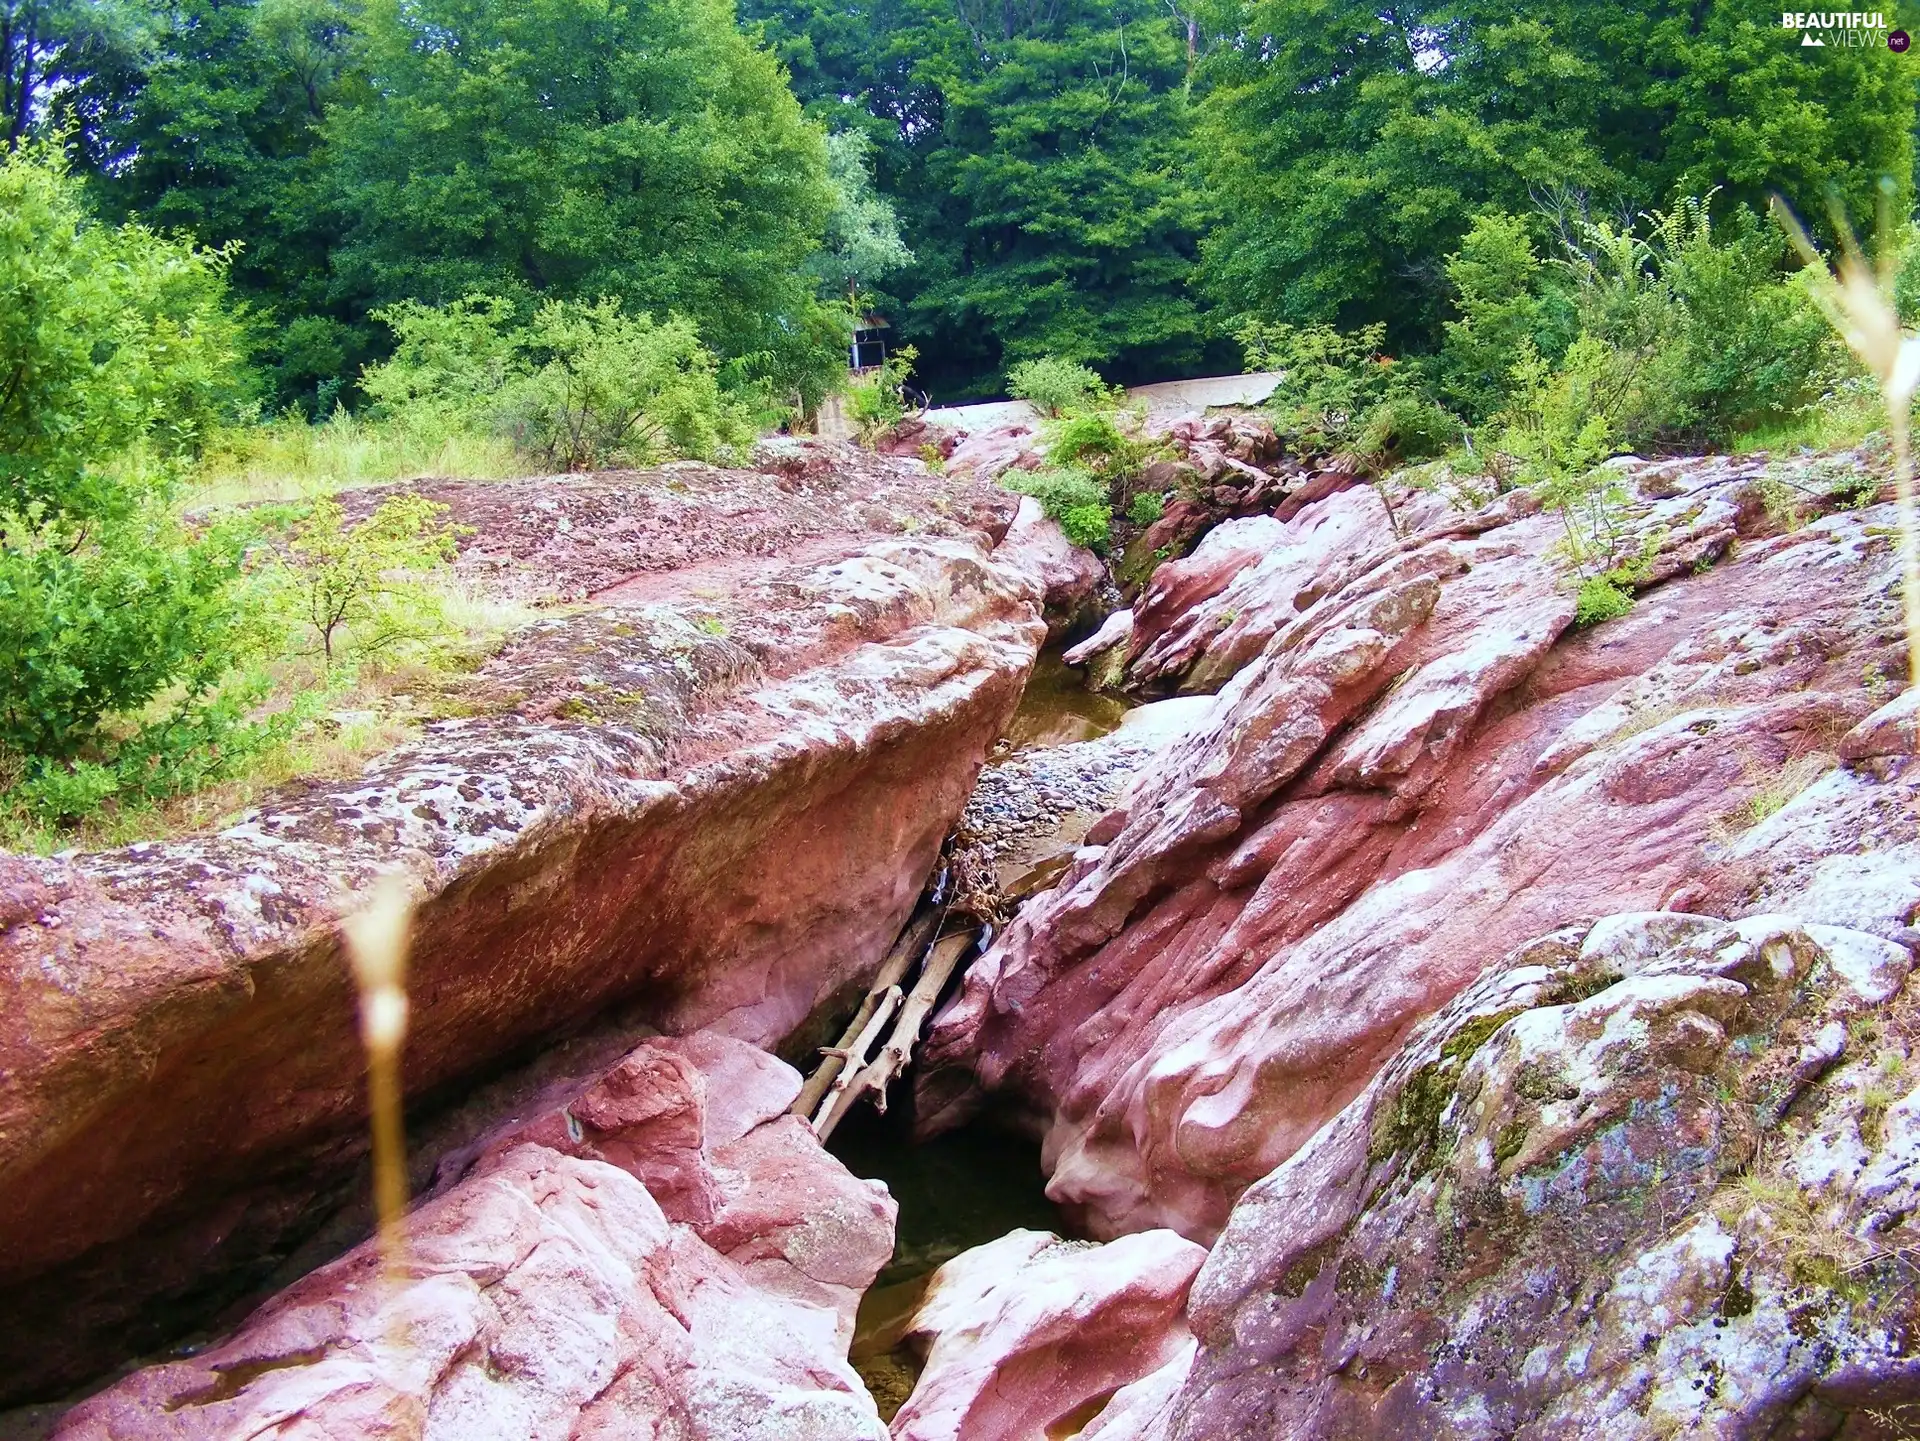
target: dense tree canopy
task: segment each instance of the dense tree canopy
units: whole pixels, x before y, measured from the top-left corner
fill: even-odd
[[[332,108],[362,90],[348,7],[336,0],[175,0],[163,29],[149,39],[136,71],[88,75],[82,90],[102,95],[96,106],[114,119],[84,128],[80,138],[100,171],[97,190],[108,213],[190,233],[205,243],[237,246],[230,277],[235,291],[256,314],[272,395],[323,411],[376,345],[358,297],[336,285],[329,261],[342,231],[323,125]],[[102,93],[122,89],[119,105],[109,107]]]
[[[230,284],[253,314],[268,400],[324,411],[392,341],[371,313],[403,301],[446,303],[479,291],[509,298],[525,319],[537,299],[618,297],[631,313],[684,315],[723,359],[730,385],[758,377],[811,395],[834,373],[852,288],[920,350],[920,384],[944,399],[996,391],[1013,363],[1050,354],[1132,381],[1233,365],[1242,320],[1384,324],[1395,347],[1434,349],[1460,304],[1444,264],[1482,215],[1523,216],[1544,256],[1555,254],[1554,212],[1623,217],[1712,190],[1723,214],[1778,190],[1817,220],[1833,187],[1860,224],[1884,175],[1911,190],[1917,62],[1877,44],[1802,48],[1757,1],[1545,0],[1522,10],[1477,0],[831,0],[676,0],[0,0],[0,135],[65,134],[106,215],[238,246]]]
[[[816,336],[822,320],[802,266],[819,242],[832,205],[823,136],[806,123],[776,64],[737,29],[728,0],[411,0],[375,0],[364,23],[369,81],[364,96],[331,118],[338,186],[352,213],[334,264],[344,281],[384,304],[408,297],[442,303],[474,291],[619,297],[635,308],[684,314],[722,351],[788,374],[797,361],[795,340]]]
[[[812,113],[834,127],[861,127],[876,140],[880,188],[894,201],[918,264],[872,290],[921,353],[921,370],[932,390],[947,395],[992,391],[1009,364],[1044,353],[1093,362],[1123,378],[1149,378],[1196,365],[1203,350],[1205,327],[1187,283],[1203,225],[1191,149],[1187,30],[1165,7],[1132,0],[1105,7],[1075,0],[1023,4],[936,0],[860,0],[852,6],[804,0],[749,0]]]
[[[1602,214],[1634,211],[1720,186],[1722,205],[1761,201],[1775,188],[1806,213],[1821,214],[1829,186],[1837,186],[1856,222],[1867,220],[1880,175],[1911,181],[1915,69],[1883,45],[1802,49],[1764,6],[1651,0],[1549,0],[1520,9],[1483,0],[1417,0],[1385,7],[1354,0],[1254,0],[1222,23],[1230,41],[1214,53],[1204,146],[1223,219],[1207,240],[1206,285],[1228,308],[1305,319],[1384,320],[1404,338],[1431,338],[1445,294],[1440,266],[1479,212],[1584,202]]]

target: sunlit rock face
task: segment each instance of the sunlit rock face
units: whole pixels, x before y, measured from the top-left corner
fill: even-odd
[[[796,1071],[746,1043],[702,1033],[645,1043],[604,1076],[497,1130],[473,1150],[465,1176],[409,1215],[394,1281],[371,1242],[313,1273],[263,1307],[229,1340],[188,1360],[142,1370],[68,1413],[56,1435],[64,1439],[404,1435],[460,1441],[548,1436],[783,1441],[851,1441],[888,1434],[845,1358],[856,1301],[892,1251],[894,1207],[881,1186],[853,1178],[787,1110],[801,1083]]]
[[[1902,673],[1891,505],[1844,512],[1768,537],[1753,487],[1761,462],[1725,459],[1622,466],[1635,503],[1621,544],[1649,556],[1643,593],[1632,613],[1594,628],[1575,627],[1575,592],[1555,554],[1564,527],[1515,493],[1463,515],[1432,496],[1400,497],[1392,517],[1373,488],[1348,488],[1304,507],[1292,521],[1228,522],[1188,560],[1162,566],[1133,612],[1132,657],[1160,684],[1177,686],[1217,665],[1218,700],[1202,726],[1164,751],[1114,810],[1092,824],[1072,865],[973,969],[928,1046],[949,1115],[985,1101],[1029,1115],[1045,1137],[1051,1194],[1098,1236],[1167,1226],[1204,1243],[1219,1235],[1237,1198],[1340,1115],[1423,1022],[1529,937],[1612,913],[1662,907],[1737,916],[1786,910],[1806,921],[1902,938],[1920,889],[1914,778],[1901,763],[1863,753],[1904,744],[1896,721],[1845,742]],[[972,1097],[955,1094],[954,1069],[972,1073]]]
[[[659,473],[431,487],[470,534],[458,566],[504,594],[575,603],[526,627],[457,689],[455,711],[353,779],[294,784],[216,833],[51,860],[0,857],[0,1369],[0,1400],[52,1394],[208,1318],[259,1281],[350,1194],[365,1141],[363,1065],[336,924],[382,871],[402,870],[421,899],[412,940],[406,1090],[428,1106],[612,1008],[667,1033],[706,1029],[764,1046],[810,1047],[809,1021],[863,983],[906,917],[1043,642],[1047,594],[1065,604],[1088,578],[1053,525],[993,486],[930,476],[923,465],[798,442],[774,449],[756,472],[677,465]]]

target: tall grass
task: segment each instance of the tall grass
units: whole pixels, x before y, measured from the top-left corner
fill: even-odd
[[[189,503],[195,506],[304,499],[344,489],[421,478],[498,479],[527,473],[528,465],[508,440],[411,418],[365,419],[338,408],[329,420],[315,425],[291,416],[223,433],[205,456],[190,487]]]

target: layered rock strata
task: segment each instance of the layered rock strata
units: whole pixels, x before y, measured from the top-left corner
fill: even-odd
[[[1507,956],[1413,1034],[1361,1096],[1240,1200],[1194,1285],[1188,1311],[1199,1345],[1120,1397],[1085,1435],[1108,1441],[1196,1441],[1214,1437],[1419,1438],[1898,1437],[1920,1408],[1916,1211],[1920,1203],[1920,1027],[1907,948],[1866,932],[1765,914],[1734,922],[1667,912],[1622,915],[1544,935]]]
[[[1098,1236],[1166,1226],[1204,1242],[1220,1233],[1237,1198],[1341,1114],[1420,1025],[1516,945],[1561,925],[1624,910],[1793,911],[1807,921],[1903,937],[1920,887],[1911,823],[1915,780],[1897,767],[1836,763],[1850,735],[1902,674],[1891,506],[1839,512],[1769,537],[1757,491],[1761,460],[1620,465],[1634,498],[1620,545],[1647,558],[1637,607],[1600,627],[1575,627],[1575,593],[1556,554],[1564,526],[1514,493],[1463,515],[1432,494],[1388,497],[1358,486],[1310,503],[1292,520],[1229,521],[1187,561],[1162,566],[1136,609],[1130,651],[1139,672],[1176,685],[1209,664],[1230,672],[1206,725],[1166,751],[1119,807],[1095,823],[1057,888],[1028,905],[940,1020],[928,1050],[944,1080],[935,1102],[960,1115],[981,1095],[1029,1114],[1044,1135],[1051,1194]],[[956,1067],[977,1080],[972,1098],[950,1084]]]
[[[1102,1245],[1063,1241],[1051,1234],[1019,1230],[948,1262],[936,1275],[907,1332],[909,1343],[927,1348],[927,1367],[890,1427],[895,1441],[1027,1441],[1036,1436],[1071,1435],[1108,1404],[1115,1392],[1187,1354],[1191,1341],[1184,1318],[1188,1290],[1206,1255],[1202,1248],[1167,1231],[1138,1234]]]

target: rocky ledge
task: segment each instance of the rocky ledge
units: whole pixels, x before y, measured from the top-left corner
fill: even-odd
[[[459,711],[350,781],[297,784],[216,833],[59,859],[0,859],[0,1159],[0,1400],[48,1395],[205,1320],[257,1284],[349,1196],[364,1143],[363,1064],[337,925],[375,875],[401,870],[416,890],[406,1090],[421,1113],[615,1006],[662,1032],[709,1030],[761,1046],[809,1047],[808,1022],[866,979],[912,906],[990,745],[1006,725],[1043,636],[1046,589],[1079,572],[1058,532],[1001,490],[830,447],[790,444],[749,473],[676,466],[655,474],[433,487],[456,523],[474,525],[459,564],[508,593],[590,600],[534,622],[462,685]]]

